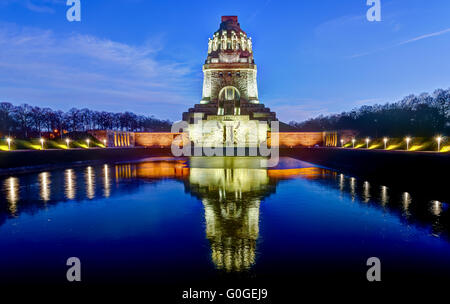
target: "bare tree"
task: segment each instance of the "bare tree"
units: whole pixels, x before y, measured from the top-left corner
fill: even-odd
[[[18,124],[19,124],[21,131],[24,135],[26,137],[28,137],[28,133],[32,119],[32,107],[27,104],[22,104],[24,105],[19,106],[14,109],[14,117]]]

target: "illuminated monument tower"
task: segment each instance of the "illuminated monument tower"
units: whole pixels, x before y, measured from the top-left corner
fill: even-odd
[[[277,120],[274,112],[259,103],[257,83],[257,69],[253,57],[253,47],[251,38],[240,28],[237,16],[223,16],[219,29],[208,42],[208,55],[203,68],[204,75],[202,100],[187,112],[183,113],[183,120],[190,124],[189,129],[190,138],[194,143],[209,146],[249,146],[256,145],[266,140],[270,121]]]

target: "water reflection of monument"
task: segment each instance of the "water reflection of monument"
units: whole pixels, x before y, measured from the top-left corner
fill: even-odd
[[[303,166],[296,166],[285,159],[280,163],[287,165],[281,168],[266,170],[254,165],[260,163],[254,158],[207,158],[190,159],[189,165],[183,159],[151,159],[146,162],[84,167],[0,178],[0,227],[9,217],[18,217],[25,212],[36,212],[40,209],[63,202],[105,199],[127,192],[138,191],[141,185],[140,179],[157,183],[164,179],[172,179],[184,183],[186,191],[200,199],[204,207],[206,227],[206,235],[211,245],[212,259],[217,268],[229,271],[240,271],[248,269],[254,264],[256,255],[260,215],[259,208],[262,201],[274,192],[279,181],[298,178],[314,180],[313,184],[324,184],[325,189],[336,188],[341,197],[345,196],[366,206],[378,207],[415,225],[429,227],[434,235],[444,235],[447,239],[450,234],[449,207],[444,202],[430,201],[428,196],[421,197],[416,193],[397,191],[386,186],[374,184],[322,168]]]
[[[186,185],[190,192],[201,200],[204,206],[206,226],[206,235],[211,244],[212,260],[218,269],[223,269],[227,271],[240,271],[249,269],[255,262],[257,242],[259,231],[259,209],[261,200],[275,190],[275,184],[270,184],[267,170],[263,169],[235,168],[218,169],[200,168],[191,168],[189,179]]]

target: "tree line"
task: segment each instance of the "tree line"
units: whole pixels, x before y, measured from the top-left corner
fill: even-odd
[[[170,131],[171,125],[170,121],[157,119],[152,116],[137,115],[130,112],[116,113],[101,111],[94,111],[87,109],[79,109],[73,108],[66,112],[53,110],[49,108],[42,108],[25,104],[15,106],[7,102],[2,102],[0,105],[0,133],[4,136],[13,136],[26,138],[31,137],[38,136],[43,132],[50,132],[57,130],[62,134],[63,130],[68,132],[94,130],[110,130],[133,131]]]
[[[290,125],[299,131],[314,131],[353,130],[358,132],[360,136],[379,137],[383,136],[400,137],[407,135],[426,137],[434,136],[440,134],[450,136],[450,90],[437,89],[432,95],[425,93],[418,96],[410,95],[395,103],[387,103],[383,105],[363,106],[350,111],[326,116],[322,115],[302,122],[291,121]],[[43,132],[50,132],[54,130],[71,132],[93,130],[115,130],[139,132],[164,131],[170,131],[172,122],[166,120],[161,120],[151,116],[137,115],[130,112],[116,113],[73,108],[66,112],[53,110],[49,108],[42,108],[26,104],[15,106],[7,102],[1,102],[0,107],[0,135],[21,137],[25,138],[39,136]]]
[[[327,116],[322,115],[302,122],[290,122],[290,125],[300,131],[319,131],[342,130],[356,130],[360,136],[380,137],[384,136],[401,137],[408,135],[419,137],[430,137],[440,134],[450,136],[450,89],[445,90],[439,89],[432,94],[424,93],[418,96],[414,95],[410,95],[395,103],[387,103],[383,105],[362,106],[351,111]]]

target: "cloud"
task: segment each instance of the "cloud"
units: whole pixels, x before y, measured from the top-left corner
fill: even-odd
[[[270,107],[272,111],[276,112],[278,119],[284,122],[296,121],[299,122],[321,115],[321,114],[326,115],[330,114],[329,107],[331,105],[335,102],[327,101],[322,101],[305,98],[289,99],[289,104],[286,104],[286,98],[281,99],[274,99],[266,100],[265,105],[275,105]]]
[[[196,101],[192,99],[194,83],[198,80],[192,76],[192,68],[181,62],[169,62],[157,58],[163,50],[162,42],[156,39],[140,46],[136,46],[103,38],[75,33],[63,37],[53,31],[36,28],[26,28],[10,24],[1,24],[0,29],[0,100],[4,101],[37,103],[64,109],[83,106],[106,110],[117,110],[152,111],[156,114],[167,115],[173,114],[172,118],[179,117],[181,110],[169,113],[168,109],[177,105],[184,105],[178,109],[183,109]]]
[[[66,6],[66,1],[64,0],[38,0],[40,1],[34,0],[3,0],[0,4],[1,5],[5,5],[17,3],[24,7],[25,8],[34,12],[41,13],[55,13],[55,11],[54,7],[57,5],[62,6],[62,5]]]
[[[425,39],[442,35],[450,32],[450,28],[447,28],[447,29],[440,31],[423,35],[407,40],[400,43],[397,45],[402,45],[414,42]]]
[[[366,19],[365,15],[345,15],[332,19],[328,20],[318,25],[314,30],[315,35],[319,37],[324,37],[328,38],[331,35],[335,35],[349,29],[353,28],[357,26],[362,26]]]
[[[24,4],[25,7],[30,10],[35,12],[42,13],[53,13],[55,12],[53,8],[46,6],[41,5],[37,5],[33,3],[30,1],[26,1]]]
[[[350,58],[354,58],[361,57],[369,55],[383,51],[400,46],[408,44],[433,37],[435,37],[450,33],[450,28],[445,29],[440,31],[422,35],[406,40],[390,46],[385,47],[362,53],[352,55]]]

